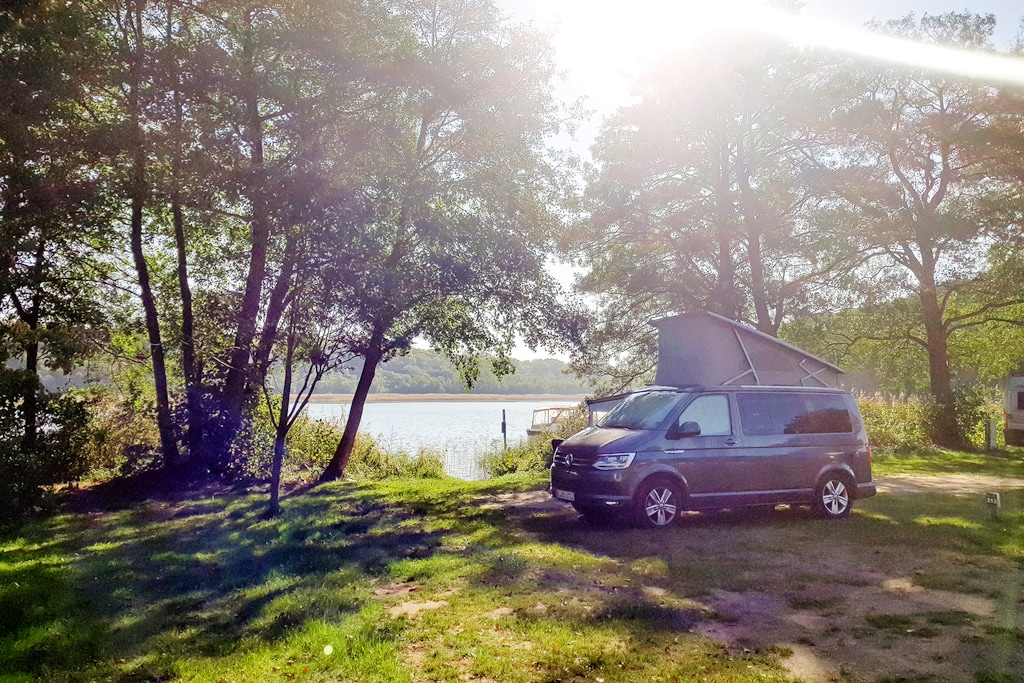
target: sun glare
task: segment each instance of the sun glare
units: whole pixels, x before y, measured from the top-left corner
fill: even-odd
[[[808,18],[769,7],[761,0],[633,0],[625,3],[620,0],[545,0],[538,9],[540,23],[555,29],[560,62],[573,74],[574,88],[598,103],[613,90],[620,92],[648,65],[662,56],[682,48],[703,32],[757,31],[780,36],[797,45],[819,45],[902,64],[934,68],[953,74],[1024,86],[1024,59],[955,49],[884,36],[826,21]]]

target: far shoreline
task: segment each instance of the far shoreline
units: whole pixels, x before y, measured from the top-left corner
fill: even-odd
[[[582,394],[511,394],[437,393],[403,394],[391,393],[369,394],[366,400],[369,403],[419,402],[540,402],[563,403],[580,403],[587,397]],[[322,394],[313,394],[309,402],[320,404],[350,404],[353,397],[349,394],[324,393]]]

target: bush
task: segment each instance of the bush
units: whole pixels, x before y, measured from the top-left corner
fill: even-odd
[[[484,454],[480,459],[481,467],[491,476],[499,476],[524,471],[539,471],[549,468],[551,464],[552,452],[550,441],[554,438],[552,434],[544,434],[530,437],[526,441],[510,447]]]
[[[136,397],[123,398],[107,388],[94,388],[82,393],[88,397],[89,420],[82,451],[90,474],[103,479],[117,474],[129,475],[139,471],[156,467],[161,464],[159,434],[156,424],[155,412],[152,407],[146,406]]]
[[[355,480],[378,480],[394,477],[439,478],[445,476],[443,456],[422,450],[414,456],[404,452],[384,449],[369,435],[359,432],[345,475]],[[341,438],[344,426],[342,421],[310,419],[301,415],[288,432],[283,470],[284,479],[306,476],[311,472],[317,477],[331,459]],[[248,479],[269,480],[275,431],[265,400],[261,402],[246,420],[245,427],[234,445],[231,464],[234,474]],[[278,403],[271,407],[275,412],[280,409]]]
[[[32,509],[42,502],[46,489],[58,484],[76,481],[88,470],[88,463],[83,454],[83,444],[86,439],[88,420],[87,403],[74,393],[52,394],[42,390],[34,376],[22,370],[0,369],[0,513],[4,518],[19,515]],[[35,443],[29,446],[24,443],[25,421],[23,396],[34,389],[37,393],[37,432]]]
[[[991,420],[997,421],[998,438],[1002,438],[1002,424],[1004,420],[1003,408],[995,391],[986,387],[973,387],[969,389],[958,389],[954,395],[954,402],[958,427],[962,430],[969,442],[976,448],[982,449],[986,448],[985,435],[985,423]]]
[[[927,451],[936,448],[930,436],[935,418],[935,404],[931,397],[896,397],[876,395],[859,397],[858,401],[872,448],[897,453],[923,450]],[[997,401],[992,391],[981,386],[966,390],[958,390],[954,395],[957,425],[974,448],[985,448],[985,423],[990,420],[996,420],[1001,423],[1003,416],[1001,404]]]
[[[932,401],[916,397],[888,397],[877,394],[873,396],[861,396],[858,400],[858,405],[864,420],[869,440],[873,448],[894,452],[905,452],[930,448],[932,444],[927,431],[928,422],[931,415]]]
[[[553,455],[551,440],[556,438],[565,439],[588,426],[589,412],[584,402],[569,414],[563,414],[553,431],[530,437],[522,443],[483,455],[480,460],[481,467],[491,476],[498,476],[525,471],[540,471],[550,468]]]
[[[439,478],[445,477],[443,455],[421,449],[414,457],[402,451],[391,451],[380,448],[376,441],[368,435],[359,433],[350,460],[345,472],[346,476],[358,480],[380,480],[394,477]]]

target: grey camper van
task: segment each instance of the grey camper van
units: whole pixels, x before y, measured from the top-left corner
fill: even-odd
[[[551,472],[551,493],[555,498],[571,503],[582,515],[595,516],[619,510],[633,514],[641,525],[657,528],[672,525],[680,511],[807,503],[828,519],[848,516],[853,500],[876,495],[871,476],[870,450],[863,421],[852,395],[835,387],[841,370],[821,359],[753,329],[712,313],[673,316],[651,322],[660,331],[656,385],[598,404],[605,414],[583,431],[556,445]]]
[[[551,470],[551,494],[569,503],[585,516],[600,516],[616,509],[633,514],[640,525],[658,528],[672,524],[681,510],[701,510],[783,504],[809,504],[828,519],[848,516],[853,500],[874,495],[869,447],[863,422],[852,395],[839,389],[788,387],[684,387],[652,386],[628,395],[596,424],[557,445]]]

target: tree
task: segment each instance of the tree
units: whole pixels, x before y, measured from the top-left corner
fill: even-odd
[[[291,428],[302,415],[319,383],[328,372],[339,367],[349,359],[333,326],[318,319],[316,312],[320,308],[303,299],[303,290],[307,288],[322,295],[329,291],[325,287],[314,288],[309,285],[316,280],[316,274],[304,279],[304,287],[293,290],[286,313],[286,330],[281,344],[283,351],[281,362],[283,373],[279,396],[274,399],[264,383],[264,397],[275,431],[271,475],[268,517],[280,514],[280,484],[288,434]],[[294,385],[297,356],[302,356],[304,369],[301,373],[301,383]]]
[[[36,0],[0,8],[0,135],[0,320],[6,341],[12,342],[26,375],[17,413],[24,417],[21,450],[27,458],[37,450],[40,362],[69,371],[83,333],[99,322],[96,284],[104,267],[98,256],[104,245],[105,200],[93,171],[97,132],[82,116],[91,84],[98,78],[98,26],[86,5]]]
[[[335,307],[323,313],[344,322],[346,347],[364,360],[342,438],[321,479],[340,478],[348,464],[365,401],[379,364],[408,348],[420,336],[456,363],[469,386],[479,372],[481,351],[495,349],[493,364],[499,375],[509,370],[508,354],[518,330],[534,341],[551,334],[557,288],[544,271],[545,249],[558,222],[553,203],[558,180],[542,145],[557,129],[557,110],[550,96],[551,48],[544,37],[500,24],[495,7],[487,0],[465,2],[404,2],[397,5],[414,38],[403,77],[386,108],[378,109],[370,125],[381,137],[374,147],[387,153],[363,169],[362,202],[366,210],[332,217],[335,241],[325,247],[325,268],[334,284]]]
[[[888,340],[905,340],[920,346],[927,354],[929,383],[938,411],[933,437],[938,444],[961,448],[967,443],[956,422],[949,349],[952,336],[962,329],[984,323],[999,310],[1020,302],[1020,292],[1007,287],[990,257],[994,236],[1009,224],[1020,226],[1020,208],[1013,206],[1014,187],[995,172],[1000,163],[998,140],[1005,144],[1006,116],[1020,117],[1007,112],[1006,100],[1021,101],[998,84],[952,76],[938,71],[864,61],[850,65],[846,104],[835,111],[833,145],[817,157],[822,168],[827,169],[841,203],[836,223],[860,244],[870,260],[861,271],[862,308],[912,295],[918,304],[912,315],[894,321],[899,330],[880,325],[864,336]],[[965,50],[990,50],[995,17],[961,13],[893,20],[875,28],[910,39],[958,47]],[[1024,141],[1019,123],[1015,127],[1013,148],[1019,150]]]
[[[817,92],[821,77],[808,56],[774,39],[743,35],[726,38],[719,35],[690,47],[650,74],[638,87],[639,103],[620,110],[605,126],[593,149],[598,166],[587,187],[588,219],[580,223],[570,246],[571,253],[591,268],[579,284],[583,291],[599,296],[601,323],[593,327],[587,359],[574,359],[577,371],[612,379],[611,390],[620,389],[649,374],[655,360],[653,330],[645,324],[651,317],[706,309],[749,324],[774,337],[787,315],[820,309],[825,285],[853,256],[816,218],[821,193],[806,176],[803,151],[814,144],[813,129],[820,110]]]
[[[232,218],[231,232],[242,235],[242,245],[235,241],[227,287],[238,294],[232,303],[231,340],[220,363],[224,370],[210,395],[212,466],[216,471],[241,423],[241,416],[261,388],[295,271],[305,254],[299,247],[323,187],[343,185],[349,143],[363,131],[367,110],[373,110],[376,92],[391,76],[387,66],[393,57],[395,36],[386,5],[328,0],[277,0],[242,4],[209,2],[203,15],[206,34],[201,36],[193,73],[208,90],[201,102],[200,144],[216,161],[213,178],[220,192],[221,211]],[[341,132],[330,140],[324,131]]]

